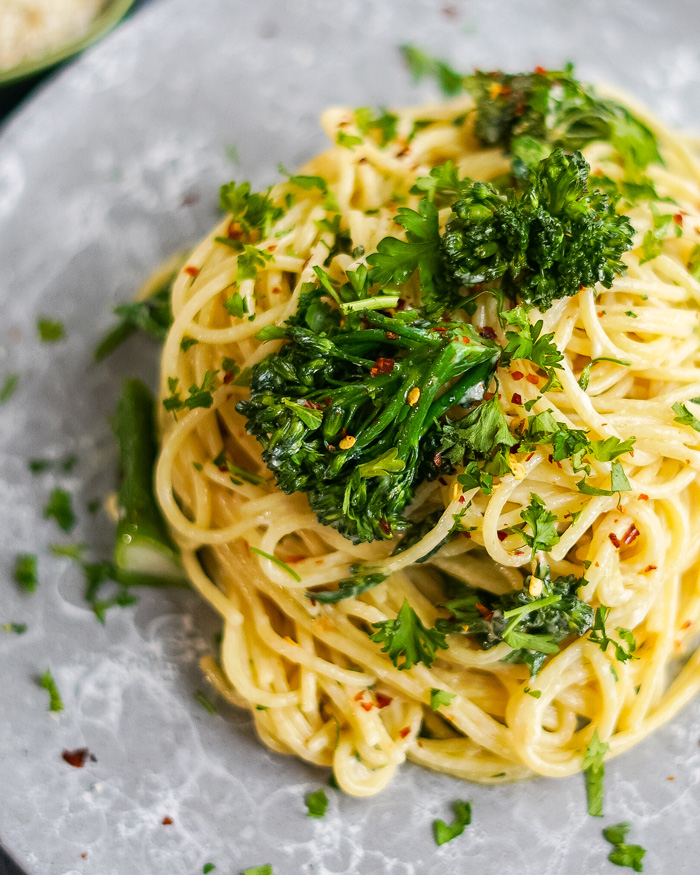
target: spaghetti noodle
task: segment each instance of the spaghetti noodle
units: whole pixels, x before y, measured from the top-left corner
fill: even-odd
[[[592,495],[578,491],[582,475],[570,459],[556,461],[546,445],[511,453],[512,473],[496,478],[492,493],[460,485],[455,473],[420,485],[411,509],[413,519],[434,514],[435,523],[407,549],[395,553],[395,538],[355,544],[316,518],[303,494],[279,491],[235,404],[248,397],[246,373],[282,344],[255,338],[264,326],[281,325],[295,313],[303,283],[316,281],[315,267],[323,267],[340,282],[388,237],[402,235],[394,219],[399,203],[415,208],[420,196],[410,192],[417,179],[449,160],[470,179],[497,180],[509,171],[509,157],[475,140],[471,97],[397,111],[391,138],[362,126],[351,109],[328,109],[321,122],[334,145],[301,172],[271,189],[267,200],[277,208],[268,227],[241,243],[242,228],[228,216],[194,250],[172,286],[173,321],[162,354],[160,396],[165,401],[179,385],[210,389],[212,404],[171,413],[161,407],[156,493],[192,584],[224,620],[220,663],[205,658],[203,670],[225,697],[250,711],[265,745],[332,769],[341,788],[364,797],[381,791],[406,757],[431,769],[486,783],[508,782],[534,774],[563,776],[578,772],[595,731],[613,756],[629,748],[675,714],[700,687],[700,652],[690,648],[700,617],[700,543],[696,510],[700,497],[700,434],[692,427],[694,398],[700,395],[700,283],[688,267],[700,238],[700,168],[684,139],[636,105],[633,110],[655,136],[665,163],[651,163],[644,173],[653,195],[630,196],[621,203],[636,232],[625,276],[556,301],[540,318],[563,357],[556,382],[543,393],[544,377],[533,363],[522,359],[498,370],[498,399],[512,431],[531,416],[550,411],[556,420],[597,440],[636,438],[633,452],[623,458],[628,491]],[[534,493],[556,517],[559,539],[545,558],[552,575],[583,577],[579,597],[594,608],[607,605],[606,630],[614,644],[604,649],[591,635],[571,636],[533,678],[525,665],[506,660],[512,649],[505,641],[483,650],[466,635],[452,634],[432,664],[401,670],[370,636],[376,626],[397,616],[405,599],[428,628],[443,614],[445,576],[496,594],[517,590],[534,567],[516,528]],[[313,600],[314,588],[333,588],[359,563],[387,578],[363,593],[326,604]],[[593,176],[621,182],[624,172],[613,145],[599,140],[583,149]],[[495,296],[477,293],[471,325],[506,345]],[[636,649],[618,662],[615,644],[630,630]],[[592,460],[593,477],[608,477],[611,462]],[[645,239],[658,247],[654,255],[643,249]],[[341,229],[352,245],[336,245]],[[400,291],[410,302],[414,283]]]

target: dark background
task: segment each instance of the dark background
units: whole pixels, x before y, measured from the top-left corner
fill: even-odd
[[[4,122],[11,113],[20,108],[23,102],[31,98],[32,93],[39,87],[51,78],[57,75],[63,65],[37,77],[0,90],[0,136],[2,132],[2,127]],[[27,875],[15,865],[6,855],[0,845],[0,875]],[[146,5],[152,0],[136,0],[129,15],[135,14],[139,8]]]

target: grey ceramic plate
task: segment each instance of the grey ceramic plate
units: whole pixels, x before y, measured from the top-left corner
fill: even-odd
[[[694,1],[616,0],[445,3],[417,2],[165,0],[140,14],[47,87],[0,136],[0,383],[9,371],[21,374],[17,394],[0,409],[0,622],[27,622],[23,637],[0,631],[0,841],[31,875],[194,875],[210,860],[225,875],[269,861],[278,875],[349,873],[353,875],[445,875],[466,872],[530,875],[612,872],[600,826],[627,819],[647,852],[645,872],[697,873],[700,840],[696,822],[700,800],[700,700],[641,746],[608,766],[605,821],[587,817],[582,778],[485,789],[406,766],[390,788],[373,801],[349,799],[331,790],[328,815],[321,821],[306,818],[303,794],[324,784],[328,774],[268,752],[257,742],[246,714],[222,705],[213,717],[192,699],[201,682],[196,659],[212,647],[216,618],[188,591],[145,591],[134,608],[111,610],[102,627],[82,601],[80,575],[70,561],[51,556],[46,546],[67,539],[41,513],[49,490],[59,484],[72,491],[79,520],[73,537],[106,551],[110,528],[103,515],[89,516],[84,504],[112,487],[115,451],[105,416],[113,408],[121,376],[154,367],[154,351],[135,342],[99,367],[91,365],[91,349],[110,320],[109,313],[166,255],[195,240],[213,224],[218,184],[234,176],[262,185],[276,178],[277,161],[294,168],[324,144],[315,118],[328,103],[387,104],[413,101],[434,91],[412,89],[395,47],[404,41],[423,45],[460,65],[513,68],[575,60],[586,77],[611,80],[645,99],[670,121],[691,125],[700,114],[700,59],[696,45],[700,14]],[[473,823],[460,839],[436,849],[430,831],[434,817],[449,819],[452,799],[473,800]],[[38,552],[40,583],[36,596],[24,596],[9,581],[18,551]],[[75,452],[80,460],[72,472],[29,475],[27,458]],[[66,321],[67,341],[53,345],[39,344],[34,324],[41,313]],[[50,665],[66,707],[56,718],[33,679]],[[88,746],[97,759],[78,771],[61,760],[61,750]],[[238,167],[226,158],[226,146],[237,146]]]

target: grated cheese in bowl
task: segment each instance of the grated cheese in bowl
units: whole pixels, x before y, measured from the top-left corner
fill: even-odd
[[[37,59],[49,52],[78,39],[86,34],[93,20],[105,5],[105,0],[0,0],[0,70],[7,70],[23,62]]]

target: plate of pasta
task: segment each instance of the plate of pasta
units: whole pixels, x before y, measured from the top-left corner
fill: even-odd
[[[527,14],[508,2],[481,11],[414,3],[414,22],[373,1],[354,4],[336,18],[325,1],[283,12],[266,3],[244,12],[212,0],[196,12],[183,0],[167,0],[142,14],[77,63],[20,115],[0,140],[0,258],[11,265],[0,292],[8,313],[2,395],[8,595],[2,606],[3,691],[0,839],[28,872],[249,872],[441,873],[469,866],[492,872],[693,871],[700,754],[696,728],[700,679],[697,507],[700,463],[700,159],[697,139],[683,132],[697,106],[697,65],[680,12],[643,6],[606,12],[606,58],[591,50],[595,3],[565,11],[543,1]],[[654,71],[641,79],[637,62],[656,47]],[[29,205],[40,192],[45,204],[41,227]],[[53,123],[52,143],[36,134]]]

